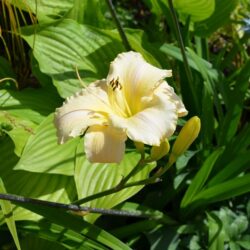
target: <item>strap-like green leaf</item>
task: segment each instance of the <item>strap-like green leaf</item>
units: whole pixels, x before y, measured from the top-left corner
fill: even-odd
[[[184,208],[188,206],[193,200],[195,196],[199,194],[199,193],[202,189],[205,183],[208,178],[211,171],[216,161],[221,154],[223,150],[224,149],[218,149],[209,156],[204,163],[201,168],[195,176],[190,185],[188,189],[185,194],[184,198],[182,200],[181,204],[181,208]]]
[[[20,250],[21,249],[19,241],[15,224],[15,221],[13,215],[13,207],[11,203],[11,202],[5,200],[1,200],[0,198],[0,206],[2,210],[5,217],[5,221],[14,240],[16,246],[18,250]],[[5,187],[3,182],[1,178],[0,179],[0,193],[6,193]]]

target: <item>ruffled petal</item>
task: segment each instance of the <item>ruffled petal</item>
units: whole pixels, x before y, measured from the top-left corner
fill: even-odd
[[[109,89],[109,96],[112,103],[117,103],[117,106],[121,107],[128,116],[130,116],[141,110],[140,101],[143,96],[147,96],[152,94],[152,92],[164,78],[172,76],[171,70],[163,70],[153,66],[146,62],[140,54],[133,51],[119,54],[115,60],[111,64],[109,73],[107,77],[107,82]]]
[[[84,145],[85,151],[87,158],[90,162],[109,163],[119,163],[122,159],[125,149],[125,141],[127,138],[126,134],[121,130],[116,129],[108,126],[100,126],[96,125],[89,128],[85,134]]]
[[[58,108],[56,111],[54,121],[57,131],[58,141],[60,144],[65,142],[69,139],[80,135],[90,126],[97,124],[105,124],[107,119],[106,120],[107,113],[112,112],[107,95],[107,92],[105,92],[106,85],[106,81],[102,80],[89,85],[88,87],[75,94],[74,96],[67,98],[62,107]]]
[[[171,136],[174,132],[176,128],[178,113],[176,105],[167,94],[161,93],[162,94],[155,93],[154,98],[147,103],[147,107],[144,108],[144,110],[127,119],[111,114],[110,119],[111,124],[116,127],[125,129],[128,137],[132,140],[144,143],[150,145],[159,146],[162,140]]]
[[[155,91],[155,93],[159,95],[163,94],[168,96],[170,101],[174,102],[176,106],[178,117],[180,117],[184,116],[188,114],[188,112],[185,107],[182,101],[179,96],[177,96],[172,87],[167,84],[168,83],[164,81]]]

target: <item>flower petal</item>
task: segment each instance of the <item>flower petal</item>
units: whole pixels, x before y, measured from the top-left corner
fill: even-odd
[[[106,86],[106,81],[102,80],[89,85],[88,87],[75,94],[75,95],[70,97],[64,102],[63,106],[57,109],[55,115],[54,123],[57,128],[57,132],[58,138],[59,143],[64,143],[70,138],[75,137],[82,134],[89,126],[97,124],[105,124],[106,120],[106,114],[113,111],[110,106],[107,94],[105,90]]]
[[[124,109],[126,113],[130,116],[138,112],[141,108],[140,103],[140,99],[144,96],[152,95],[151,94],[154,89],[163,79],[172,75],[171,70],[163,70],[153,66],[146,62],[140,54],[133,51],[119,54],[115,60],[111,64],[109,73],[107,77],[107,82],[109,85],[111,101],[114,103],[114,98],[118,105]],[[115,81],[119,82],[119,88],[115,88],[114,92],[114,83]],[[115,95],[116,91],[118,95],[115,99],[111,94]],[[124,93],[122,99],[120,92]],[[129,106],[129,110],[125,109]]]
[[[121,130],[116,129],[108,126],[103,126],[97,125],[89,128],[85,135],[84,144],[85,152],[87,157],[90,162],[109,163],[119,163],[122,159],[125,149],[125,141],[127,138],[126,134]]]
[[[181,117],[187,115],[188,112],[185,107],[182,101],[179,96],[177,96],[172,87],[167,84],[168,83],[164,81],[154,92],[159,94],[163,93],[169,96],[170,100],[175,103],[177,109],[178,117]]]
[[[166,138],[171,136],[175,131],[177,122],[178,114],[176,105],[166,93],[155,93],[154,98],[150,101],[148,103],[144,110],[127,119],[125,118],[119,117],[113,114],[110,115],[110,121],[112,125],[116,127],[125,129],[128,136],[131,140],[141,142],[150,145],[159,146],[162,140]]]

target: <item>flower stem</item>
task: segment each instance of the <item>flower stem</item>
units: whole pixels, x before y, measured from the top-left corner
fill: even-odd
[[[61,209],[65,209],[67,211],[76,212],[76,214],[80,212],[95,213],[106,215],[124,216],[133,217],[147,218],[156,219],[162,219],[158,216],[156,217],[153,213],[140,211],[128,211],[122,210],[112,209],[94,208],[86,206],[82,206],[71,204],[67,204],[61,203],[42,200],[31,198],[10,194],[6,194],[0,193],[0,199],[2,200],[6,200],[11,201],[15,203],[27,203],[31,204],[57,208]]]
[[[197,105],[195,90],[193,84],[193,78],[191,70],[189,65],[188,62],[185,50],[184,44],[181,33],[179,25],[178,20],[173,4],[172,0],[168,0],[168,3],[171,15],[174,23],[174,27],[176,32],[176,37],[178,41],[182,56],[185,70],[187,77],[190,90],[192,94],[192,96],[195,102],[196,107]]]
[[[131,47],[125,33],[123,28],[119,20],[113,4],[112,1],[113,0],[106,0],[106,2],[108,6],[113,19],[116,25],[120,36],[122,40],[124,46],[127,51],[130,51],[131,49]]]

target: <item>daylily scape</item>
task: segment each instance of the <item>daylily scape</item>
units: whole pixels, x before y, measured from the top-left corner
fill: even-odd
[[[118,163],[121,161],[125,151],[125,142],[128,138],[134,141],[153,146],[158,146],[175,132],[178,117],[186,115],[187,111],[180,99],[164,79],[172,76],[171,70],[163,70],[147,63],[139,53],[130,51],[118,55],[115,60],[111,63],[109,72],[106,79],[99,80],[90,84],[73,96],[67,98],[62,107],[57,109],[55,115],[55,125],[57,129],[58,142],[61,144],[72,138],[76,137],[85,133],[84,144],[84,148],[87,158],[90,162],[111,163]]]

